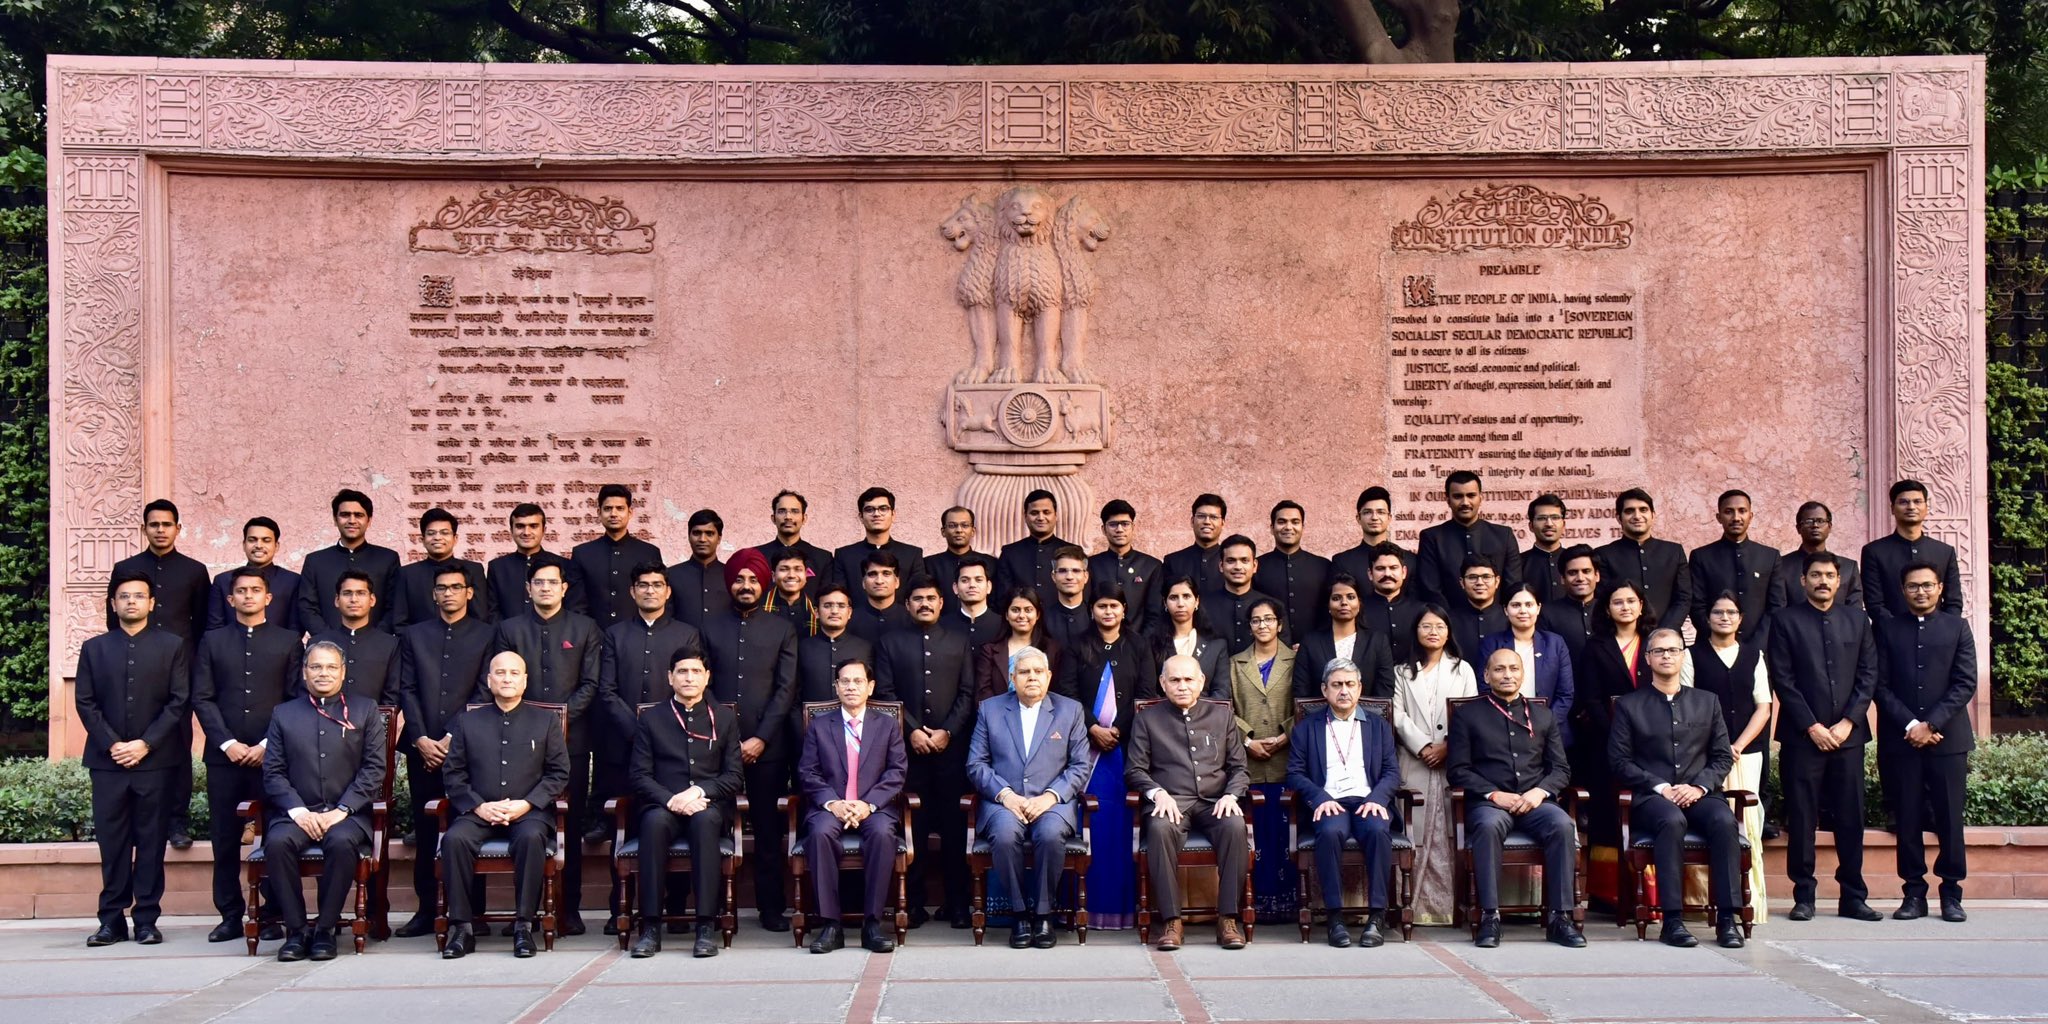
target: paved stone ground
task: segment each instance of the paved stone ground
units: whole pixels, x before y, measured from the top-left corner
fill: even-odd
[[[1589,949],[1572,952],[1542,943],[1534,926],[1511,926],[1501,949],[1479,951],[1450,929],[1418,929],[1416,941],[1367,950],[1298,944],[1294,927],[1263,927],[1251,947],[1236,953],[1197,943],[1173,955],[1141,949],[1130,932],[1094,932],[1085,947],[1066,939],[1052,951],[1012,951],[999,942],[973,949],[968,933],[927,925],[894,955],[872,956],[856,949],[813,957],[743,921],[735,948],[700,962],[674,948],[647,962],[629,960],[601,935],[571,938],[529,962],[511,959],[508,939],[487,939],[481,952],[459,962],[440,962],[429,939],[392,941],[324,965],[244,957],[241,942],[209,946],[203,939],[210,920],[166,919],[164,946],[84,948],[90,921],[25,921],[0,924],[0,1020],[10,1024],[86,1024],[145,1019],[152,1024],[380,1024],[418,1021],[616,1024],[689,1020],[717,1024],[948,1024],[952,1022],[1446,1022],[1917,1022],[1986,1020],[2048,1022],[2048,904],[1974,903],[1969,924],[1772,920],[1745,950],[1671,950],[1604,923],[1588,925]]]

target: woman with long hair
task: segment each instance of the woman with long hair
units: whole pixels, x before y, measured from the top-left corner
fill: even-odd
[[[1007,630],[1006,636],[981,645],[975,650],[976,703],[1008,691],[1012,656],[1027,645],[1046,653],[1050,665],[1056,661],[1043,627],[1040,598],[1031,586],[1019,586],[1011,589],[997,607],[1003,615]]]
[[[1570,751],[1572,784],[1586,789],[1592,799],[1585,812],[1591,827],[1591,841],[1602,846],[1619,847],[1620,831],[1617,797],[1608,756],[1612,700],[1647,684],[1651,673],[1643,650],[1650,627],[1657,615],[1640,585],[1626,579],[1614,586],[1605,599],[1607,627],[1586,641],[1584,666],[1579,666]]]
[[[1455,856],[1446,767],[1449,699],[1476,696],[1479,687],[1472,667],[1459,656],[1445,608],[1427,603],[1416,619],[1412,641],[1414,660],[1397,665],[1394,716],[1404,786],[1417,791],[1423,799],[1414,819],[1406,823],[1407,833],[1417,849],[1414,915],[1418,924],[1449,924],[1457,898],[1453,885]]]
[[[1266,792],[1264,805],[1248,811],[1257,845],[1253,869],[1254,905],[1259,923],[1292,920],[1298,907],[1297,876],[1288,847],[1286,780],[1290,737],[1294,721],[1294,650],[1279,639],[1285,612],[1277,601],[1263,597],[1251,601],[1245,612],[1253,644],[1230,658],[1230,689],[1236,723],[1247,747],[1247,764],[1253,790]]]

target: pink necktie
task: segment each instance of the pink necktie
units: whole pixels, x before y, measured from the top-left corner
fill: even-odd
[[[845,797],[846,801],[858,801],[858,782],[861,738],[860,725],[854,719],[845,719],[847,762],[847,779]]]

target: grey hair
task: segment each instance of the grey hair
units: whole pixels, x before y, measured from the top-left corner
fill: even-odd
[[[1667,627],[1660,627],[1650,632],[1645,639],[1644,645],[1647,649],[1648,644],[1654,642],[1656,637],[1661,634],[1670,634],[1679,639],[1682,646],[1684,642],[1682,633],[1678,629]]]
[[[321,640],[309,645],[305,652],[305,658],[309,659],[314,652],[324,649],[332,652],[341,659],[344,673],[346,672],[347,657],[344,651],[337,643],[327,640]]]
[[[1362,672],[1357,664],[1350,659],[1341,657],[1335,657],[1328,661],[1322,671],[1321,679],[1326,685],[1332,676],[1341,672],[1348,672],[1358,675],[1362,679]]]
[[[1014,676],[1019,663],[1026,659],[1035,657],[1049,667],[1049,656],[1043,650],[1027,644],[1010,655],[1007,675]]]

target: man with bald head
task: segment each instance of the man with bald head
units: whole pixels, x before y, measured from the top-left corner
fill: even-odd
[[[1166,699],[1134,714],[1125,773],[1127,786],[1149,805],[1142,829],[1144,848],[1148,851],[1149,887],[1163,925],[1157,948],[1168,951],[1179,948],[1184,936],[1180,910],[1179,861],[1190,828],[1202,831],[1217,850],[1218,943],[1225,949],[1241,949],[1245,943],[1239,904],[1249,866],[1249,834],[1243,809],[1251,786],[1245,742],[1228,703],[1200,701],[1205,681],[1197,659],[1175,654],[1163,665],[1160,680]]]
[[[527,685],[527,662],[515,651],[504,651],[491,658],[485,680],[493,703],[464,712],[449,723],[451,742],[443,767],[447,798],[457,816],[443,835],[440,853],[450,927],[442,957],[459,959],[474,949],[472,892],[476,891],[475,863],[482,844],[493,839],[507,839],[514,864],[513,885],[516,894],[513,951],[520,959],[535,955],[534,921],[539,911],[544,866],[553,836],[553,804],[569,784],[570,764],[562,716],[524,702]]]
[[[1447,739],[1447,778],[1451,785],[1465,790],[1465,823],[1481,916],[1474,944],[1486,949],[1500,943],[1499,885],[1502,851],[1509,832],[1521,831],[1543,849],[1548,941],[1570,948],[1584,947],[1585,940],[1573,923],[1571,913],[1575,905],[1576,835],[1572,819],[1553,799],[1570,780],[1564,744],[1550,709],[1523,696],[1523,664],[1511,647],[1494,651],[1485,664],[1486,689],[1477,700],[1460,707],[1452,718]]]
[[[991,845],[996,886],[1007,895],[1015,912],[1011,948],[1050,948],[1057,942],[1050,921],[1066,843],[1078,828],[1075,807],[1086,787],[1093,767],[1082,706],[1072,699],[1050,693],[1051,673],[1046,653],[1026,645],[1010,659],[1011,691],[982,702],[969,745],[966,776],[982,800],[977,830]],[[1036,868],[1036,884],[1028,899],[1023,885],[1027,865]]]

